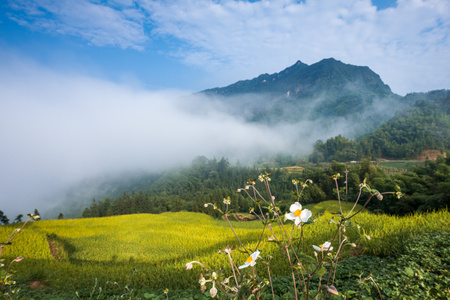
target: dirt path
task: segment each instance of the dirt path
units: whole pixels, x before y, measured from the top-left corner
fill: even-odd
[[[48,237],[47,238],[47,242],[48,242],[51,254],[54,258],[55,259],[59,261],[63,258],[62,252],[60,247],[53,241]]]

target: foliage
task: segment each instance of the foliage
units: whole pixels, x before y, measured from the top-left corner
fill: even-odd
[[[425,100],[419,101],[413,106],[399,113],[389,121],[383,124],[375,131],[363,137],[358,141],[349,140],[339,135],[324,142],[320,140],[316,143],[314,150],[310,157],[311,162],[331,161],[334,160],[340,161],[361,160],[368,157],[377,158],[404,159],[410,159],[415,158],[424,152],[425,150],[436,149],[442,152],[450,148],[450,91],[436,91],[429,93]]]
[[[9,223],[9,218],[5,215],[3,211],[0,210],[0,222],[4,225],[10,224]]]
[[[264,168],[267,172],[272,171],[273,188],[279,191],[278,197],[284,201],[279,204],[280,208],[286,210],[289,202],[295,200],[286,182],[296,178],[304,180],[309,177],[314,182],[302,193],[302,204],[308,204],[321,202],[331,199],[337,199],[337,190],[329,184],[329,178],[336,172],[343,175],[338,180],[340,187],[340,193],[343,201],[356,197],[359,190],[359,184],[365,177],[368,184],[380,190],[393,190],[397,184],[401,187],[404,195],[401,199],[393,198],[388,198],[381,202],[370,202],[367,208],[372,211],[398,215],[410,214],[416,211],[423,211],[445,209],[450,206],[450,187],[448,172],[450,165],[450,159],[440,158],[435,161],[418,162],[408,167],[411,171],[395,172],[387,173],[385,167],[376,165],[367,159],[359,163],[344,164],[336,162],[326,165],[306,165],[301,168]],[[147,192],[142,191],[125,193],[114,199],[107,197],[103,200],[98,201],[94,199],[90,207],[85,208],[83,217],[92,217],[139,213],[159,213],[167,211],[189,211],[206,213],[214,217],[220,217],[219,213],[204,208],[203,203],[215,203],[220,205],[223,198],[231,195],[234,212],[246,214],[251,206],[251,202],[240,194],[235,194],[232,185],[246,176],[251,177],[258,169],[239,166],[230,166],[224,158],[219,161],[199,157],[190,167],[166,173],[146,188]],[[134,184],[139,186],[139,181]],[[146,181],[144,176],[141,180]],[[214,176],[215,180],[210,180]]]

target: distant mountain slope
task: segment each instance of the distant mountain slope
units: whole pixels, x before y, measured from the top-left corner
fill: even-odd
[[[210,96],[216,96],[223,102],[228,104],[232,112],[241,116],[247,121],[255,122],[272,123],[286,122],[293,123],[303,120],[317,120],[324,118],[332,122],[341,119],[349,120],[360,123],[358,127],[359,133],[367,132],[392,117],[395,111],[412,104],[392,92],[388,85],[384,84],[380,77],[369,68],[342,63],[330,57],[312,65],[306,65],[300,61],[278,73],[261,75],[253,79],[239,81],[226,87],[203,90],[202,94]],[[361,126],[361,122],[366,120],[367,126]]]
[[[334,160],[339,161],[360,160],[365,157],[399,159],[413,159],[417,157],[425,151],[431,149],[443,151],[450,149],[450,90],[439,90],[426,93],[421,93],[409,94],[404,98],[412,98],[416,101],[415,105],[398,112],[392,119],[383,124],[375,131],[363,137],[358,141],[353,141],[340,136],[334,137],[329,139],[324,143],[320,141],[316,143],[314,152],[310,157],[311,162],[330,161]]]
[[[309,66],[299,61],[292,66],[278,73],[261,75],[256,78],[249,80],[243,80],[222,88],[218,88],[208,89],[202,92],[209,94],[215,94],[227,96],[250,93],[269,93],[275,95],[279,95],[284,94],[289,97],[300,98],[307,98],[320,96],[323,92],[332,93],[343,95],[350,92],[363,91],[381,97],[389,96],[393,94],[388,85],[384,84],[378,75],[367,67],[363,67],[345,64],[332,58],[328,58]],[[353,83],[359,83],[355,87]]]
[[[369,156],[401,159],[408,158],[414,158],[421,154],[424,150],[437,149],[443,152],[450,148],[450,91],[446,90],[442,90],[421,94],[409,95],[409,97],[416,96],[424,97],[413,106],[400,112],[391,120],[382,125],[374,132],[361,140],[360,144],[364,153]]]

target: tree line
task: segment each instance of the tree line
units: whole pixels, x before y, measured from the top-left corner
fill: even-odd
[[[200,212],[219,217],[219,212],[204,207],[204,203],[213,203],[219,207],[223,206],[223,199],[227,197],[231,198],[231,208],[236,212],[247,213],[254,204],[242,193],[235,191],[245,186],[248,179],[256,179],[259,173],[271,173],[271,189],[282,210],[287,210],[294,200],[292,179],[303,181],[310,178],[313,182],[305,190],[300,200],[302,204],[316,203],[331,199],[337,199],[338,192],[331,178],[336,172],[342,175],[338,181],[341,200],[354,201],[359,193],[359,185],[365,179],[370,186],[381,191],[394,191],[396,186],[400,187],[405,196],[399,199],[388,195],[381,201],[371,201],[368,207],[371,211],[389,214],[403,215],[418,211],[425,211],[449,208],[450,202],[450,158],[439,157],[436,161],[428,160],[418,165],[411,171],[399,174],[389,175],[381,168],[373,164],[368,158],[359,163],[346,164],[334,161],[329,164],[306,165],[302,172],[290,172],[285,168],[267,168],[245,167],[238,165],[232,166],[224,157],[219,161],[199,157],[188,167],[174,171],[167,172],[146,188],[138,191],[123,192],[122,196],[112,199],[108,196],[99,201],[93,200],[92,204],[84,209],[82,216],[86,218],[141,213],[155,213],[185,211]],[[365,200],[364,195],[360,201]],[[262,193],[264,188],[260,186]]]
[[[6,225],[10,224],[10,220],[5,213],[1,210],[0,211],[0,222],[2,225]],[[23,222],[23,219],[24,215],[22,214],[18,214],[15,218],[13,222],[14,223],[19,223]],[[40,214],[38,210],[36,208],[34,211],[34,215],[35,215],[39,216]],[[39,221],[41,219],[36,219],[36,221]]]

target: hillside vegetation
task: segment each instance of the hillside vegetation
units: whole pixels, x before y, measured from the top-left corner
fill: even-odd
[[[425,99],[417,102],[414,106],[397,113],[395,117],[380,126],[373,132],[364,136],[357,141],[348,139],[339,135],[324,142],[319,140],[316,144],[314,151],[309,158],[313,162],[330,161],[334,160],[341,161],[361,160],[368,157],[377,158],[400,159],[413,159],[419,156],[426,150],[435,149],[443,152],[450,148],[450,91],[434,91],[421,97],[412,95],[408,97],[416,100],[421,99]]]
[[[262,171],[270,173],[273,180],[273,187],[281,209],[287,210],[290,202],[294,201],[292,179],[303,181],[310,178],[313,182],[304,192],[301,200],[303,204],[316,203],[331,199],[337,199],[337,190],[330,177],[336,173],[340,173],[341,177],[338,181],[341,199],[355,199],[358,193],[360,184],[364,179],[373,187],[379,190],[393,191],[397,184],[405,195],[400,199],[388,195],[382,202],[370,202],[367,208],[372,211],[398,215],[404,215],[419,211],[423,212],[431,210],[446,209],[450,206],[450,158],[441,157],[434,161],[416,162],[411,171],[395,172],[385,167],[377,166],[367,159],[359,163],[346,164],[334,162],[330,164],[316,165],[305,164],[303,168],[298,169],[288,168],[267,168],[261,169],[230,165],[225,159],[218,160],[197,159],[191,167],[161,174],[159,178],[147,186],[143,184],[147,182],[145,176],[134,182],[135,186],[142,186],[145,190],[126,192],[114,198],[106,197],[102,200],[96,200],[83,210],[83,218],[142,213],[162,213],[168,211],[189,211],[205,213],[215,217],[221,216],[218,212],[204,207],[203,203],[213,203],[223,208],[222,200],[229,195],[232,201],[231,207],[237,213],[248,213],[252,205],[251,201],[235,190],[243,187],[248,179],[254,178]]]

